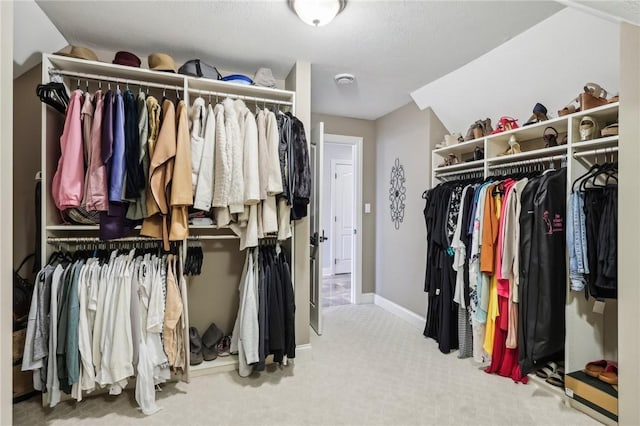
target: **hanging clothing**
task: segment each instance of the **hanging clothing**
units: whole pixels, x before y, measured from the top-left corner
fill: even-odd
[[[162,108],[163,119],[156,143],[152,144],[153,156],[151,160],[149,172],[149,183],[153,199],[148,199],[147,209],[149,216],[144,220],[140,234],[146,236],[158,238],[162,238],[164,242],[164,249],[169,250],[169,231],[168,227],[169,203],[168,197],[172,178],[176,151],[176,121],[174,103],[165,98]]]
[[[130,201],[126,217],[130,220],[142,220],[147,216],[146,203],[146,197],[149,177],[148,174],[150,158],[148,148],[149,129],[148,131],[149,115],[147,108],[146,96],[144,92],[140,91],[137,100],[137,113],[138,121],[137,125],[139,149],[138,166],[142,172],[142,182],[134,199]]]
[[[203,123],[203,143],[201,159],[195,179],[194,202],[194,208],[208,212],[213,205],[215,164],[214,165],[215,150],[216,120],[213,107],[209,104],[205,112],[204,105],[202,109]],[[196,125],[192,123],[192,149],[194,146],[193,134],[196,129]],[[198,160],[192,152],[192,162]],[[192,170],[195,168],[192,163]]]
[[[188,127],[187,108],[184,101],[180,101],[177,108],[176,145],[175,157],[173,169],[172,185],[170,191],[170,205],[171,211],[170,215],[171,219],[169,237],[170,241],[185,240],[189,234],[188,221],[188,207],[193,206],[193,195],[191,181],[191,148]]]
[[[82,102],[82,90],[74,90],[71,95],[66,115],[63,133],[60,138],[61,157],[59,158],[57,168],[53,178],[52,187],[52,194],[56,207],[61,211],[71,208],[80,207],[83,197],[84,157],[81,122]]]
[[[89,163],[85,185],[86,191],[84,201],[85,208],[89,211],[108,211],[107,180],[107,168],[101,155],[102,143],[102,128],[104,101],[103,92],[99,90],[94,94],[95,106],[91,131],[91,153],[89,157]]]

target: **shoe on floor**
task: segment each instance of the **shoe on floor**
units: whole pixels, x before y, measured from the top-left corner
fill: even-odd
[[[203,355],[205,361],[211,361],[216,359],[218,355],[217,350],[217,346],[224,336],[221,330],[217,327],[215,323],[212,323],[205,332],[202,337],[202,343],[203,347],[202,351]]]
[[[223,357],[229,356],[230,352],[231,336],[226,336],[218,343],[217,348],[217,350],[218,356]]]
[[[189,330],[190,352],[190,365],[193,366],[201,364],[203,362],[202,343],[198,330],[194,327],[190,327]]]

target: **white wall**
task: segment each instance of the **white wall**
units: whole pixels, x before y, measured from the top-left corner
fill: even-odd
[[[0,92],[3,96],[3,102],[0,102],[0,198],[5,203],[0,211],[0,250],[4,255],[0,257],[0,410],[0,424],[7,425],[12,424],[12,417],[11,404],[13,395],[12,390],[12,365],[9,361],[12,357],[12,257],[8,255],[12,250],[12,231],[13,217],[12,200],[13,142],[13,103],[9,101],[13,95],[13,72],[12,68],[13,54],[13,2],[0,2]]]
[[[638,363],[640,356],[640,329],[637,324],[638,304],[640,297],[640,288],[637,284],[638,278],[638,260],[637,247],[640,236],[640,229],[637,225],[638,217],[637,213],[640,208],[640,184],[638,163],[640,163],[640,121],[637,114],[640,109],[640,27],[624,23],[621,27],[621,87],[624,92],[620,102],[619,183],[619,212],[618,269],[619,273],[618,304],[618,360],[621,371],[620,380],[619,418],[620,424],[631,425],[640,424],[640,406],[637,399],[640,394],[640,367]]]
[[[332,224],[331,205],[332,200],[331,195],[331,182],[332,178],[331,171],[331,164],[332,160],[352,160],[352,148],[349,146],[328,143],[329,141],[325,140],[324,150],[323,171],[323,203],[322,207],[323,221],[322,226],[326,236],[332,239],[322,245],[323,249],[323,269],[330,269],[332,260],[331,255],[331,249],[334,241],[330,236]]]
[[[494,125],[500,116],[511,116],[518,119],[521,126],[528,119],[536,102],[542,102],[553,116],[581,91],[585,82],[596,82],[615,94],[619,89],[619,64],[620,60],[619,43],[619,25],[571,8],[566,8],[477,59],[437,80],[415,91],[411,95],[420,109],[431,107],[450,131],[465,134],[470,124],[478,119],[492,118]]]
[[[376,294],[381,296],[421,316],[426,316],[427,297],[423,290],[424,286],[426,255],[426,229],[423,216],[424,202],[421,196],[430,183],[430,156],[432,145],[444,137],[445,129],[430,109],[421,111],[411,103],[376,120],[377,148],[377,168],[376,191],[377,195],[376,238]],[[389,196],[391,169],[397,157],[404,168],[406,193],[404,220],[397,231],[391,221]]]

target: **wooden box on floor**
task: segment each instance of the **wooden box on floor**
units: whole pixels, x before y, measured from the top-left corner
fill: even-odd
[[[13,367],[13,397],[14,401],[18,398],[29,394],[34,391],[33,386],[33,375],[32,371],[21,371],[21,365],[19,364]]]
[[[614,422],[618,422],[618,391],[612,386],[588,375],[581,371],[566,374],[565,381],[566,394],[574,401],[593,410]],[[577,405],[576,408],[581,408]]]

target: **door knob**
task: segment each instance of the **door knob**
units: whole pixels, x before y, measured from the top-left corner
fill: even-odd
[[[322,230],[322,234],[319,238],[319,242],[321,243],[328,240],[328,237],[325,236],[324,230]]]

